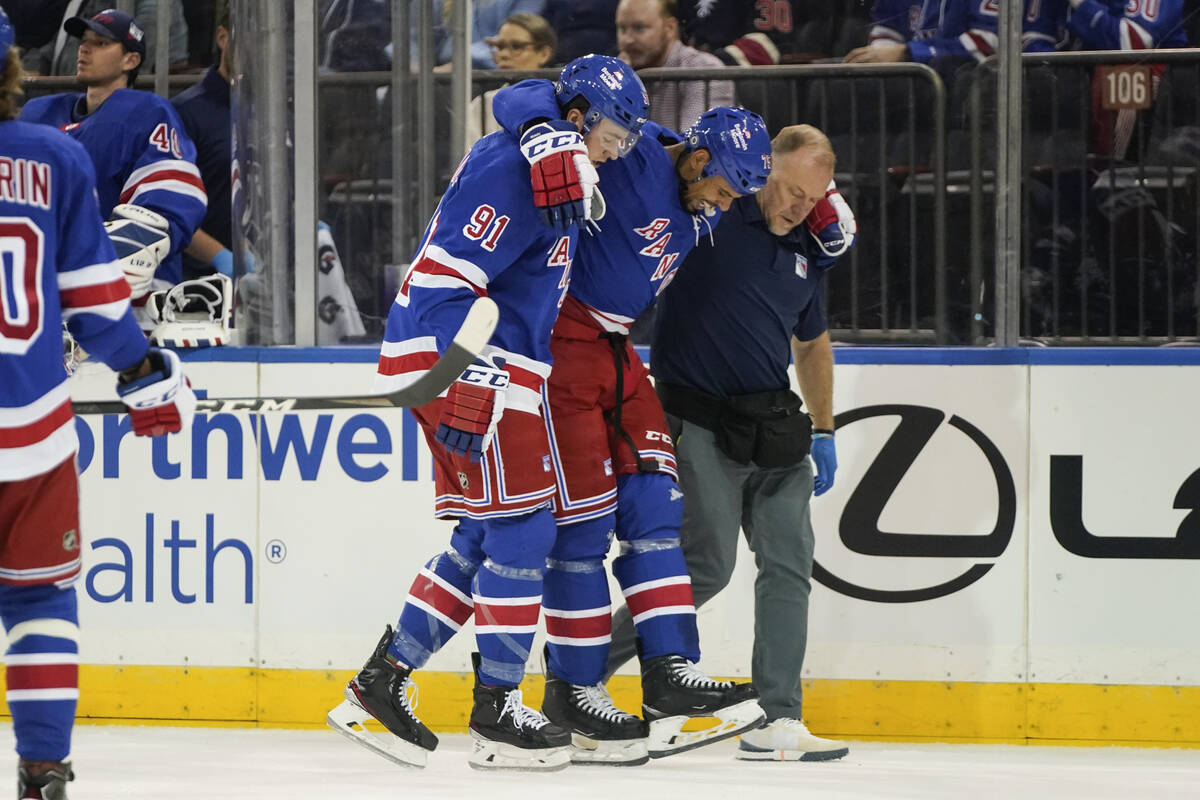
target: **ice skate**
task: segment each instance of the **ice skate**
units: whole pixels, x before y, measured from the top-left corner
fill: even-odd
[[[617,766],[634,766],[646,763],[649,759],[647,743],[648,727],[644,721],[617,708],[603,685],[585,686],[572,685],[556,676],[547,667],[542,712],[553,723],[571,733],[571,762],[575,764],[603,764]]]
[[[482,770],[499,770],[554,771],[567,767],[571,761],[571,735],[522,703],[522,691],[515,687],[491,687],[481,684],[479,679],[480,655],[473,652],[472,659],[475,674],[474,703],[469,722],[469,731],[475,743],[468,762],[472,768]]]
[[[714,743],[758,727],[766,717],[757,702],[758,694],[751,684],[713,680],[698,669],[696,665],[679,655],[655,657],[642,665],[643,712],[650,728],[648,747],[650,758],[660,758]],[[688,718],[715,717],[720,723],[704,730],[683,732],[682,728]]]
[[[21,759],[18,766],[18,800],[67,800],[66,784],[75,778],[69,762],[37,762]]]
[[[416,716],[414,712],[417,690],[410,678],[411,669],[398,667],[386,659],[387,648],[395,635],[390,624],[364,667],[348,684],[345,690],[345,700],[327,715],[327,725],[353,741],[402,766],[421,768],[426,766],[428,753],[437,747],[438,739]],[[387,729],[388,733],[378,737],[362,724],[369,719],[375,719]]]
[[[779,718],[758,729],[743,734],[735,758],[743,760],[799,761],[820,761],[841,759],[848,754],[848,747],[844,742],[818,737],[812,734],[802,720],[791,718]]]

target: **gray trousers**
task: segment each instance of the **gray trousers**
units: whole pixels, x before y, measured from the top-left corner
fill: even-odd
[[[685,495],[681,539],[697,608],[726,587],[735,565],[739,528],[743,531],[756,562],[754,639],[751,674],[768,720],[784,717],[802,718],[801,674],[806,645],[808,607],[814,549],[809,503],[814,483],[809,458],[792,467],[767,469],[734,462],[718,449],[713,432],[668,414],[667,418],[676,446],[680,485]],[[637,654],[635,630],[628,607],[622,607],[614,616],[608,675]]]

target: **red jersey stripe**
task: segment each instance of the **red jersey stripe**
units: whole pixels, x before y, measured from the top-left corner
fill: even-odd
[[[70,421],[72,417],[71,404],[69,398],[40,419],[30,424],[12,428],[0,428],[0,448],[8,448],[25,447],[42,441],[63,425]]]

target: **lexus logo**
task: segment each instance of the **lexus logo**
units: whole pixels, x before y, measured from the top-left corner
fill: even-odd
[[[1016,490],[1012,474],[997,446],[975,426],[957,415],[950,416],[947,424],[974,444],[990,468],[997,488],[998,510],[994,526],[989,534],[931,534],[881,531],[879,519],[899,484],[947,417],[943,410],[922,406],[889,404],[862,407],[837,415],[836,426],[840,430],[860,420],[878,417],[900,417],[900,422],[852,492],[843,509],[838,530],[843,544],[853,552],[869,556],[995,559],[1005,551],[1015,531],[1017,512]],[[992,569],[993,562],[978,562],[952,579],[920,589],[884,590],[856,585],[831,573],[814,559],[813,578],[830,589],[853,598],[877,602],[898,603],[916,602],[943,597],[975,583]],[[939,486],[938,491],[953,492],[953,487]],[[937,503],[936,494],[929,501]]]

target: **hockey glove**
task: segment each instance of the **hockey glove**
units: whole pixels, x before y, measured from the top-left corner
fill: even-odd
[[[854,214],[837,188],[835,183],[831,179],[824,197],[818,201],[806,219],[810,232],[825,255],[831,257],[841,256],[852,247],[857,231],[857,226]]]
[[[189,382],[182,372],[180,359],[173,351],[150,347],[146,356],[151,372],[141,377],[134,377],[138,368],[120,374],[117,390],[122,400],[129,408],[129,414],[135,435],[156,436],[180,431],[190,425],[197,405],[197,401]]]
[[[562,120],[554,120],[537,124],[529,128],[521,138],[521,150],[531,166],[531,180],[535,204],[548,224],[561,234],[565,234],[572,224],[582,223],[591,218],[592,194],[598,182],[596,170],[588,158],[587,149],[582,136],[572,123]]]
[[[118,256],[118,261],[130,286],[132,298],[139,298],[150,292],[155,271],[170,251],[169,224],[163,216],[137,205],[121,204],[113,208],[112,217],[103,224]]]
[[[834,484],[837,462],[835,442],[832,432],[813,433],[811,444],[811,455],[817,469],[817,473],[814,478],[814,496],[820,496],[829,490]]]
[[[509,375],[503,368],[503,362],[481,356],[448,388],[435,439],[453,454],[468,456],[471,461],[478,462],[489,447],[505,406],[506,388],[509,382]]]

